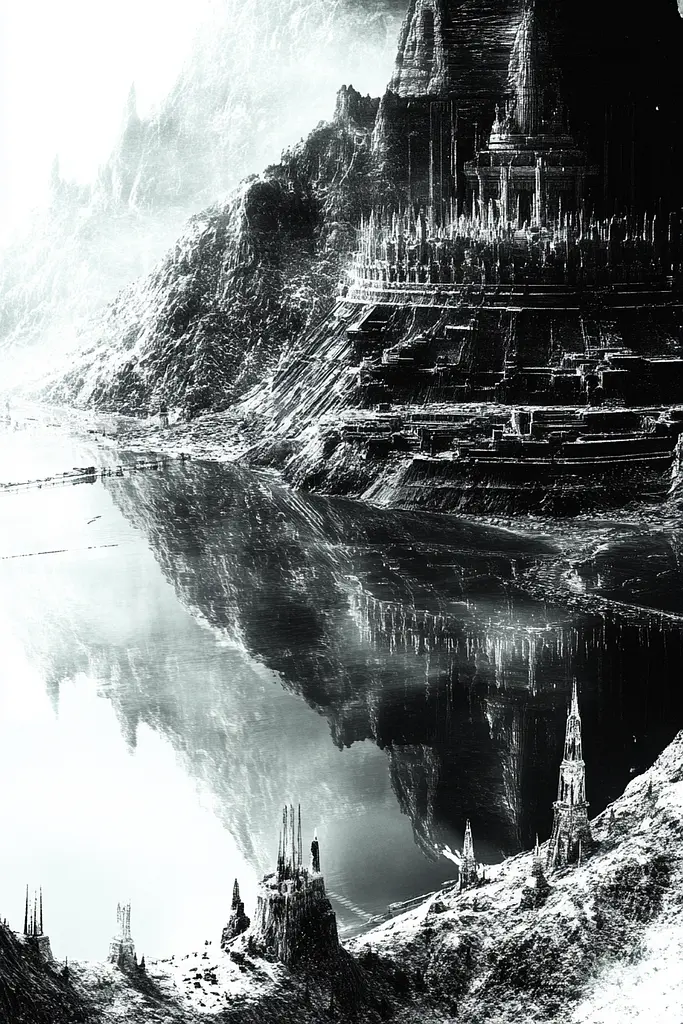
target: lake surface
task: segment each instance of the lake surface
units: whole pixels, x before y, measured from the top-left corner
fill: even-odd
[[[100,958],[105,955],[119,899],[131,899],[137,951],[158,957],[217,940],[228,915],[233,878],[237,875],[250,913],[258,877],[275,864],[281,803],[301,803],[305,836],[318,831],[323,869],[342,931],[359,926],[394,902],[428,891],[457,873],[449,852],[460,847],[466,818],[471,818],[478,857],[492,862],[549,834],[571,679],[576,676],[581,691],[588,794],[594,814],[620,793],[633,773],[644,769],[683,724],[681,630],[676,620],[660,619],[655,610],[680,611],[679,536],[647,529],[569,560],[553,537],[528,537],[443,517],[371,510],[349,501],[297,495],[273,478],[224,465],[160,460],[157,469],[133,470],[134,461],[46,422],[23,421],[23,430],[0,433],[0,482],[32,479],[80,466],[127,464],[123,476],[99,476],[92,482],[0,492],[0,742],[1,786],[0,913],[20,927],[25,883],[44,890],[46,924],[56,956]],[[597,594],[618,602],[619,614],[590,612],[523,596],[520,591],[545,580],[579,595]],[[623,614],[629,603],[654,611]]]

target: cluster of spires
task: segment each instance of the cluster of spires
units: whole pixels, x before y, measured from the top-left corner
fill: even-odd
[[[576,678],[573,680],[571,700],[567,718],[563,758],[560,767],[557,800],[553,803],[554,813],[553,828],[544,864],[537,834],[534,851],[531,876],[527,889],[526,898],[533,901],[542,897],[547,887],[544,870],[554,871],[573,863],[581,863],[583,855],[592,846],[592,838],[588,816],[588,804],[585,791],[585,763],[583,759],[581,725]],[[459,888],[463,890],[476,887],[482,880],[474,853],[473,839],[470,821],[467,820],[460,867]]]
[[[301,820],[301,809],[299,803],[297,817],[295,817],[295,810],[293,805],[284,805],[282,819],[282,830],[279,836],[277,871],[278,881],[299,877],[303,867],[303,854]]]
[[[34,892],[34,898],[31,906],[29,896],[29,888],[27,884],[26,889],[24,927],[23,932],[25,936],[38,937],[43,935],[43,905],[42,886],[38,892]]]
[[[474,126],[474,159],[461,165],[458,160],[458,113],[451,100],[430,102],[428,192],[413,188],[411,137],[417,133],[408,133],[408,179],[406,200],[396,208],[377,208],[361,221],[350,284],[359,287],[376,281],[389,286],[405,283],[506,285],[536,281],[546,284],[593,285],[656,280],[670,274],[680,282],[683,249],[679,214],[654,213],[595,216],[584,201],[584,181],[597,175],[567,128],[567,113],[546,38],[539,23],[534,0],[527,0],[509,60],[507,94],[497,107],[487,144],[481,143],[478,125]],[[459,189],[463,176],[469,184],[467,195]]]
[[[127,941],[131,940],[131,927],[130,923],[131,915],[131,906],[129,902],[125,904],[117,903],[117,926],[119,930],[119,937],[121,941]]]
[[[524,283],[536,279],[548,284],[598,285],[646,279],[655,280],[679,272],[682,252],[680,222],[676,213],[665,219],[656,213],[598,218],[584,210],[559,212],[554,218],[521,223],[519,210],[507,212],[492,198],[485,205],[477,199],[471,214],[447,219],[443,225],[436,225],[433,210],[373,211],[361,224],[351,274],[352,284],[359,286],[369,281],[386,285],[406,283],[490,285]]]

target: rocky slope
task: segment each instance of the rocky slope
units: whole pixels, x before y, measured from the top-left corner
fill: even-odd
[[[579,1021],[647,1020],[678,1021],[683,1003],[683,980],[677,967],[683,940],[681,920],[683,881],[677,849],[683,825],[683,734],[679,734],[648,772],[629,783],[623,796],[591,823],[598,850],[580,866],[552,875],[548,899],[538,911],[520,908],[522,890],[532,868],[529,854],[504,862],[488,884],[462,895],[447,894],[361,938],[352,947],[363,963],[376,964],[390,978],[401,964],[410,964],[409,982],[415,1002],[398,1019],[415,1020],[416,1001],[423,1020],[437,1020],[443,1010],[475,1022],[564,1020]]]
[[[681,974],[683,877],[678,849],[683,831],[683,733],[678,735],[649,771],[632,781],[621,797],[591,823],[596,847],[581,865],[552,874],[545,902],[531,909],[522,898],[532,867],[530,854],[522,854],[493,869],[485,883],[460,895],[455,888],[428,898],[417,908],[349,942],[345,962],[335,973],[305,966],[295,972],[261,958],[246,936],[240,936],[229,953],[220,953],[214,940],[201,952],[148,964],[146,976],[132,978],[109,966],[75,965],[69,991],[88,1001],[101,1021],[290,1021],[311,1022],[329,1018],[435,1023],[457,1017],[481,1024],[494,1020],[505,1024],[563,1020],[584,1024],[636,1021],[678,1024],[683,1004],[683,978]]]
[[[163,402],[191,415],[207,408],[225,408],[268,377],[292,342],[328,309],[338,285],[344,258],[356,241],[353,228],[379,187],[373,175],[368,133],[377,105],[344,87],[338,97],[335,121],[321,126],[261,176],[247,179],[229,199],[192,218],[187,230],[152,274],[123,292],[91,327],[76,366],[46,392],[54,400],[128,411],[154,410]]]
[[[44,964],[37,950],[30,943],[16,937],[8,928],[0,923],[0,1019],[9,1024],[84,1024],[95,1019],[90,998],[75,990],[63,973],[61,964]]]

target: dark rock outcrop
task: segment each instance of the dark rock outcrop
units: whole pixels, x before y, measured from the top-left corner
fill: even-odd
[[[0,1019],[12,1024],[85,1024],[94,1018],[83,994],[72,987],[67,977],[56,967],[46,962],[43,948],[31,939],[22,939],[15,936],[6,926],[0,925]]]
[[[233,895],[230,915],[227,924],[222,932],[221,939],[221,949],[225,950],[236,937],[247,931],[250,925],[250,918],[246,915],[243,902],[240,898],[239,886],[237,880],[235,880],[233,891]]]

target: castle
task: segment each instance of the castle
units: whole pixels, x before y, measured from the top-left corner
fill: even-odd
[[[311,844],[310,866],[304,866],[300,806],[296,814],[293,806],[284,806],[276,871],[264,877],[259,887],[254,922],[251,933],[253,941],[265,951],[290,966],[308,958],[320,962],[336,954],[339,948],[336,917],[326,894],[323,876],[320,867],[320,846],[316,835]]]
[[[53,958],[49,937],[44,933],[43,920],[43,900],[42,887],[34,896],[32,905],[29,899],[29,889],[27,884],[26,889],[23,935],[24,939],[34,945],[43,961],[47,963],[51,962]]]
[[[585,791],[585,766],[582,751],[581,721],[578,704],[577,685],[574,679],[570,707],[567,720],[563,759],[561,763],[557,799],[554,804],[554,821],[548,852],[548,866],[554,869],[581,860],[582,854],[590,848],[592,840],[588,816],[588,804]]]
[[[132,970],[137,969],[138,965],[130,927],[131,909],[130,903],[117,905],[117,933],[110,943],[108,957],[109,962],[116,965],[123,970]]]
[[[561,514],[618,506],[643,489],[663,499],[668,493],[677,440],[683,429],[683,248],[680,194],[673,155],[683,138],[669,80],[673,63],[656,57],[667,40],[626,41],[615,58],[622,27],[608,23],[605,0],[585,10],[591,45],[577,35],[572,6],[537,0],[503,0],[465,10],[443,0],[412,0],[402,32],[394,77],[376,109],[346,89],[339,114],[364,141],[377,181],[359,224],[356,245],[333,312],[311,335],[285,380],[301,375],[297,390],[312,397],[295,415],[283,392],[283,429],[297,437],[307,416],[319,424],[325,450],[335,450],[335,464],[364,467],[364,479],[381,481],[384,464],[390,472],[392,501],[402,507],[478,513],[547,512]],[[332,393],[342,368],[346,400],[339,418],[320,416],[320,397]],[[680,18],[672,16],[670,38],[681,37]],[[329,468],[321,461],[307,470],[324,477]],[[326,376],[318,366],[324,352],[330,356]]]

